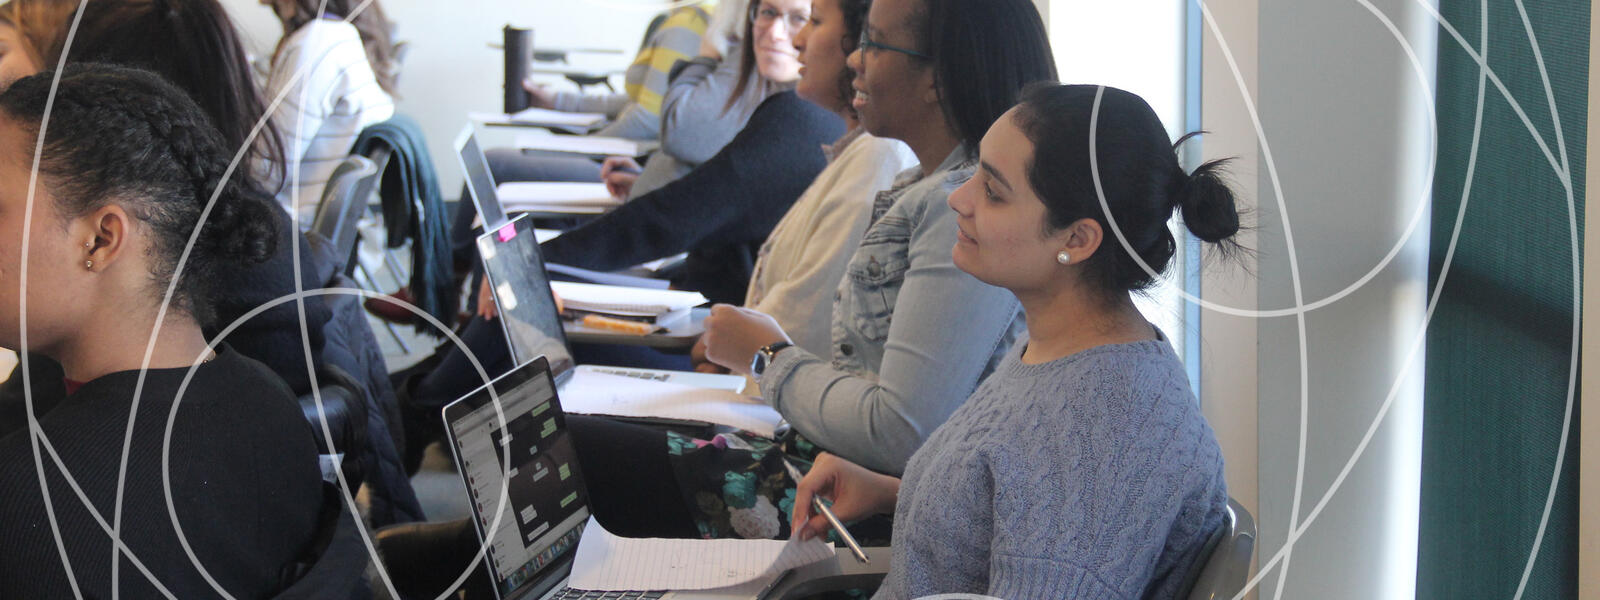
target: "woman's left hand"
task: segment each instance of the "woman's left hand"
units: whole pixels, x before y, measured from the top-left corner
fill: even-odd
[[[702,337],[705,347],[705,356],[712,362],[727,368],[735,374],[749,375],[752,359],[758,350],[768,345],[789,339],[777,322],[770,316],[755,310],[723,304],[712,306],[710,315],[704,321],[705,332]]]

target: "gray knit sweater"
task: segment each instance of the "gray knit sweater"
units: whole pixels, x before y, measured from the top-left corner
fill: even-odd
[[[1165,340],[1101,346],[1042,365],[1027,365],[1018,360],[1027,343],[1021,339],[989,378],[911,457],[896,506],[892,568],[876,598],[899,599],[942,593],[979,593],[1007,599],[1120,598],[1174,598],[1211,534],[1219,527],[1227,500],[1220,449],[1189,388],[1182,365]]]

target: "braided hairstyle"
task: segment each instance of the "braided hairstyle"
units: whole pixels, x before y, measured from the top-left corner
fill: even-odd
[[[1142,261],[1156,273],[1164,272],[1178,245],[1166,222],[1179,210],[1189,231],[1227,256],[1243,250],[1233,238],[1240,229],[1240,215],[1222,170],[1228,159],[1212,160],[1188,174],[1182,169],[1160,119],[1141,97],[1120,89],[1104,87],[1100,98],[1093,145],[1100,186],[1106,203],[1103,209],[1089,155],[1091,118],[1101,86],[1040,84],[1027,87],[1014,115],[1015,122],[1035,148],[1026,166],[1028,182],[1046,208],[1045,233],[1055,232],[1083,218],[1095,219],[1106,233],[1100,248],[1083,263],[1085,281],[1108,296],[1142,290],[1153,284],[1153,277],[1126,251],[1107,217],[1106,207],[1115,224]]]
[[[224,270],[247,263],[263,263],[274,251],[278,234],[272,199],[253,185],[243,165],[226,180],[222,179],[232,156],[202,110],[186,93],[154,74],[142,70],[92,63],[71,64],[62,72],[45,134],[39,168],[42,182],[55,198],[55,209],[68,220],[117,202],[151,231],[152,283],[163,292],[174,276],[179,277],[172,305],[205,325],[211,325],[214,288]],[[53,73],[45,72],[18,80],[0,96],[0,113],[36,139],[50,99]],[[177,263],[218,184],[222,187],[180,275],[175,274]],[[32,156],[32,143],[28,147],[10,150]]]

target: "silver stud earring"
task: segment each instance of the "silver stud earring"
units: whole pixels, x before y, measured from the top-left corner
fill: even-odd
[[[1071,262],[1072,258],[1070,254],[1067,250],[1061,250],[1056,254],[1056,259],[1060,264],[1065,265],[1069,264]]]
[[[93,246],[93,242],[92,240],[90,241],[86,241],[84,245],[85,248],[92,248]]]
[[[85,264],[86,269],[92,269],[93,264],[92,260],[87,260],[86,259]]]

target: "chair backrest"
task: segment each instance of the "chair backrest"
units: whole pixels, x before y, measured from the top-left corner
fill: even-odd
[[[1225,511],[1223,524],[1214,540],[1213,547],[1201,564],[1194,582],[1187,596],[1188,600],[1206,600],[1229,599],[1237,595],[1244,585],[1250,570],[1256,534],[1256,528],[1252,517],[1242,505],[1230,498]]]
[[[361,466],[360,455],[365,450],[368,414],[362,386],[344,370],[332,364],[318,366],[317,376],[319,392],[316,396],[309,393],[298,398],[304,416],[312,426],[325,482],[338,484],[338,476],[332,469],[341,470],[351,491],[359,489],[365,474]],[[324,435],[323,420],[327,421],[328,435]],[[332,447],[328,445],[328,437],[332,438]]]
[[[378,170],[374,162],[365,156],[353,155],[348,157],[337,166],[326,185],[311,229],[333,244],[336,250],[335,255],[344,262],[336,270],[345,271],[349,268],[358,239],[358,223],[366,211],[368,199],[375,189]]]

